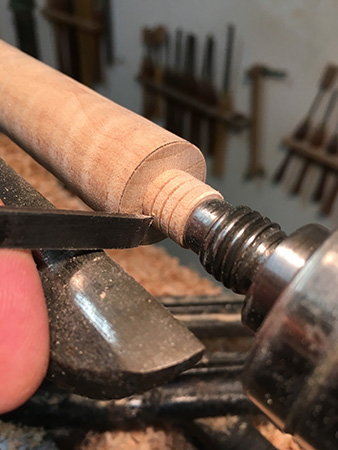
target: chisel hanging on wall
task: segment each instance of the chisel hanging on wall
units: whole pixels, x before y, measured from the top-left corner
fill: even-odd
[[[108,65],[112,65],[115,61],[114,42],[113,32],[112,19],[112,0],[101,0],[102,6],[102,16],[104,23],[104,30],[105,46],[106,60]]]
[[[196,77],[196,67],[197,45],[197,39],[195,35],[189,34],[186,39],[186,55],[184,81],[184,94],[194,98],[198,93],[198,83]],[[189,108],[186,113],[187,125],[187,136],[188,140],[199,146],[199,136],[200,138],[199,129],[201,120],[199,112],[192,108]]]
[[[167,40],[167,31],[163,25],[158,25],[153,31],[152,40],[153,44],[154,60],[154,76],[153,81],[158,85],[163,85],[165,52]],[[162,100],[160,95],[155,93],[154,96],[154,105],[153,118],[161,118],[163,114],[162,113]]]
[[[338,68],[334,65],[328,65],[325,69],[322,79],[320,83],[320,88],[315,97],[306,116],[304,120],[297,128],[294,133],[293,137],[298,140],[306,139],[311,131],[313,118],[321,103],[323,99],[324,95],[328,90],[332,88],[336,80]]]
[[[233,109],[233,102],[230,89],[231,79],[232,58],[235,34],[235,27],[233,24],[229,24],[227,28],[225,64],[223,83],[223,91],[219,97],[217,109],[220,114],[225,114],[231,112]],[[213,153],[212,173],[216,176],[222,176],[224,169],[224,163],[228,138],[228,127],[219,121],[218,120],[216,127],[215,146]]]
[[[175,34],[175,47],[174,62],[172,70],[169,70],[167,75],[165,78],[165,82],[167,86],[173,89],[178,90],[180,89],[181,75],[182,61],[182,48],[183,34],[182,30],[178,29]],[[183,116],[182,115],[182,108],[180,104],[174,99],[168,97],[167,102],[166,118],[165,127],[168,130],[179,135],[179,131],[180,129]],[[170,67],[170,63],[168,61],[167,67]]]
[[[9,7],[12,11],[13,15],[13,19],[15,26],[17,40],[19,48],[26,53],[36,58],[39,58],[39,50],[36,33],[36,28],[34,16],[35,0],[9,0]]]
[[[328,177],[330,173],[330,169],[326,167],[323,167],[319,182],[312,198],[314,202],[315,201],[320,201],[323,196],[327,182]],[[326,146],[325,151],[327,155],[338,155],[338,126],[337,126],[331,138]]]
[[[251,179],[255,177],[263,177],[265,172],[263,165],[261,150],[262,142],[261,136],[262,132],[262,108],[263,98],[264,78],[268,77],[280,79],[284,78],[288,75],[285,71],[268,67],[261,64],[255,64],[248,70],[248,75],[251,80],[251,124],[249,132],[250,144],[250,151],[248,167],[246,174],[246,179]]]
[[[144,53],[141,65],[141,69],[140,74],[141,78],[148,79],[152,80],[154,76],[154,64],[151,55],[151,30],[147,27],[142,30],[142,40],[144,49]],[[144,85],[143,88],[143,94],[142,115],[147,118],[151,118],[153,113],[154,105],[154,95],[148,87]]]
[[[327,138],[327,127],[330,117],[333,112],[336,102],[338,94],[338,91],[334,91],[332,94],[328,104],[321,122],[313,132],[309,140],[309,145],[314,149],[320,149],[320,147],[324,145]],[[301,171],[292,189],[291,193],[295,195],[299,193],[309,169],[311,165],[311,160],[307,158],[303,164]]]
[[[213,36],[209,35],[206,39],[203,59],[202,76],[200,83],[200,99],[207,107],[216,107],[218,99],[216,89],[213,82],[214,78],[214,62],[215,42]],[[214,149],[215,143],[216,123],[215,119],[210,117],[206,119],[206,126],[205,153],[211,155]]]
[[[328,65],[324,70],[320,82],[319,89],[316,95],[304,120],[297,128],[293,134],[293,137],[298,140],[302,140],[306,137],[310,130],[312,125],[313,116],[314,116],[323,100],[324,96],[333,86],[336,80],[337,71],[337,67],[333,65]],[[293,158],[293,153],[291,149],[288,149],[285,157],[275,174],[273,180],[276,183],[280,182],[284,176],[288,167],[289,167],[290,163]]]
[[[324,200],[322,204],[321,209],[320,211],[323,216],[327,216],[331,214],[338,191],[338,178],[336,178],[333,185],[330,190],[327,197]]]

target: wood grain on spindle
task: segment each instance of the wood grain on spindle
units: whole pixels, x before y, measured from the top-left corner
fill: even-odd
[[[39,162],[54,174],[73,190],[87,203],[96,210],[127,213],[144,213],[143,206],[148,204],[145,198],[146,191],[152,191],[158,180],[167,170],[178,170],[188,173],[198,184],[198,180],[204,181],[206,172],[203,155],[195,146],[107,99],[95,92],[5,43],[0,40],[0,58],[5,63],[0,65],[0,128]],[[168,224],[170,228],[178,216],[173,212],[176,208],[171,206],[168,210],[171,217],[160,221]],[[167,229],[167,233],[180,239],[178,232]],[[204,190],[216,195],[214,190],[202,183]],[[163,205],[161,215],[165,216],[166,209]],[[187,216],[191,211],[186,210],[183,216]],[[183,210],[183,204],[177,210]]]

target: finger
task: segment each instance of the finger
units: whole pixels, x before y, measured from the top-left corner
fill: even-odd
[[[15,408],[26,401],[35,391],[41,383],[47,369],[49,352],[49,334],[47,312],[42,286],[33,258],[30,251],[1,249],[0,254],[0,383],[0,414]]]

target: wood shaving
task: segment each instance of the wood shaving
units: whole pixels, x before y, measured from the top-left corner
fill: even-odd
[[[106,432],[101,434],[94,434],[92,433],[87,436],[86,441],[81,445],[81,450],[119,450],[123,449],[134,450],[196,450],[180,433],[175,430],[168,429],[166,430],[158,430],[148,426],[145,430],[119,431]]]
[[[268,422],[263,416],[256,426],[264,437],[271,442],[272,442],[276,449],[281,450],[302,450],[300,446],[294,441],[293,437],[289,434],[284,433],[277,429],[273,424]]]
[[[45,433],[42,429],[28,427],[15,425],[14,424],[0,421],[0,449],[13,450],[32,449],[38,447],[42,443]],[[4,446],[3,448],[2,443]]]

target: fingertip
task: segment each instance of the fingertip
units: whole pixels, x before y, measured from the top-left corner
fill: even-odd
[[[0,413],[8,411],[17,407],[28,399],[36,390],[40,384],[47,370],[49,351],[49,335],[47,309],[40,279],[34,261],[30,252],[26,251],[7,250],[3,249],[0,253],[0,365],[2,369],[0,373]]]

